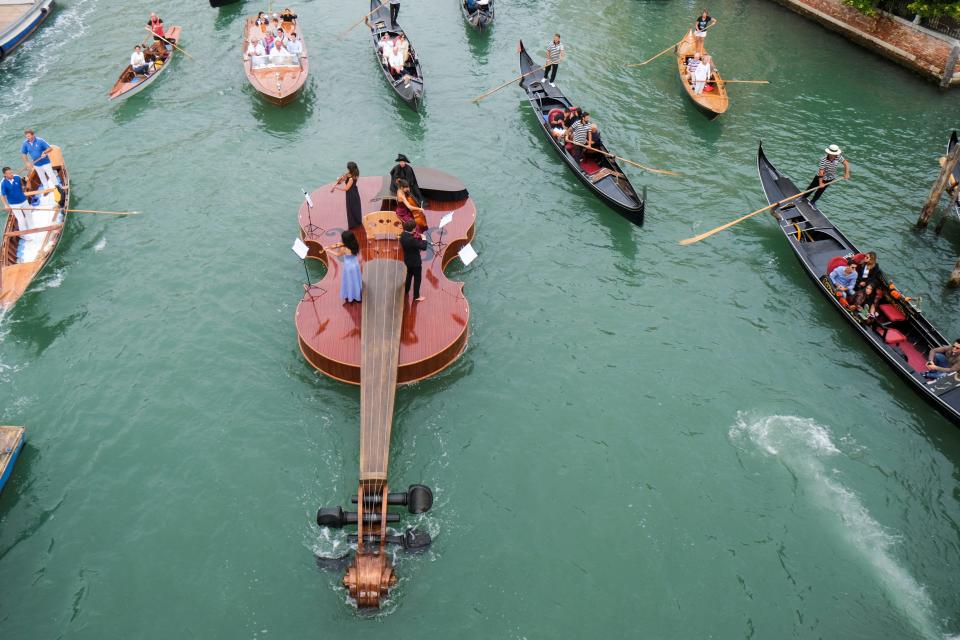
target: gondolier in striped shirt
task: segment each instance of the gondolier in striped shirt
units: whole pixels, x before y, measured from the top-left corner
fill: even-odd
[[[550,86],[555,86],[554,82],[556,78],[559,63],[565,59],[565,49],[561,41],[560,35],[555,33],[552,42],[547,46],[546,53],[546,62],[544,68],[544,75],[541,82],[549,82]]]
[[[849,163],[843,155],[839,145],[832,144],[824,150],[827,155],[820,159],[818,173],[813,179],[807,189],[808,190],[819,186],[820,188],[814,192],[812,196],[808,196],[808,201],[813,204],[819,199],[831,182],[837,178],[837,172],[841,164],[844,166],[844,179],[850,179],[850,173]]]
[[[588,112],[583,112],[581,118],[572,124],[568,131],[568,139],[574,143],[571,153],[578,162],[581,161],[586,150],[584,146],[592,146],[592,141],[590,115]]]

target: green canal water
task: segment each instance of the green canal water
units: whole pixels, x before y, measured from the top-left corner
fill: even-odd
[[[101,0],[63,0],[52,20],[0,68],[0,158],[15,165],[21,130],[28,126],[66,149],[76,207],[142,210],[138,217],[74,216],[55,258],[27,295],[0,322],[0,423],[27,425],[30,440],[0,501],[0,636],[5,640],[61,638],[856,638],[939,639],[960,633],[960,432],[903,385],[812,288],[770,218],[758,217],[690,248],[676,242],[764,205],[754,166],[757,142],[798,183],[808,180],[824,146],[838,142],[852,162],[854,181],[828,190],[821,207],[858,245],[878,251],[883,266],[949,338],[959,334],[958,293],[942,287],[960,248],[960,224],[952,221],[941,238],[911,229],[957,115],[957,93],[948,94],[776,5],[762,0],[718,0],[708,7],[720,21],[706,41],[728,78],[771,79],[770,86],[731,85],[731,111],[710,123],[682,95],[670,57],[626,70],[675,41],[700,6],[691,2],[499,0],[496,28],[481,36],[468,32],[454,0],[404,0],[400,18],[422,58],[428,91],[422,115],[406,111],[381,79],[362,27],[339,42],[336,35],[366,11],[363,1],[297,3],[310,51],[311,74],[303,99],[281,111],[251,93],[237,58],[243,16],[260,8],[250,1],[215,11],[199,0],[111,3]],[[291,250],[301,190],[334,180],[351,159],[368,175],[387,172],[397,151],[463,178],[478,204],[477,263],[452,267],[451,276],[464,282],[473,313],[469,348],[455,367],[398,393],[392,460],[393,486],[422,481],[435,489],[438,503],[422,522],[436,537],[427,555],[397,558],[401,581],[384,610],[366,615],[349,606],[338,573],[319,570],[313,556],[343,550],[345,540],[312,524],[317,506],[344,503],[356,485],[359,391],[313,373],[298,351],[292,318],[305,274]],[[467,99],[517,74],[517,39],[539,52],[556,30],[570,49],[557,84],[596,117],[609,147],[634,161],[683,173],[678,179],[628,170],[637,188],[648,187],[647,225],[637,229],[591,197],[545,144],[520,90],[513,86],[474,106]],[[150,9],[184,28],[182,43],[195,59],[179,57],[157,85],[120,105],[105,98]]]

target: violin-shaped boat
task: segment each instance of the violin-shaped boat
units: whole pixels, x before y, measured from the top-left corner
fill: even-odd
[[[931,349],[950,344],[947,340],[895,286],[885,275],[882,279],[884,298],[877,306],[879,318],[865,319],[854,312],[835,292],[828,275],[837,264],[846,264],[846,258],[859,253],[855,245],[812,203],[804,197],[793,199],[800,191],[790,179],[777,170],[767,158],[761,146],[758,150],[758,173],[768,204],[791,200],[771,210],[782,232],[807,274],[821,292],[832,302],[834,307],[856,330],[865,341],[918,393],[955,424],[960,425],[960,380],[955,373],[934,381],[925,380],[927,355]]]
[[[127,65],[108,94],[110,100],[127,98],[140,92],[153,83],[169,66],[173,59],[176,49],[171,44],[161,41],[156,41],[144,51],[144,56],[149,67],[146,74],[135,74],[131,65]],[[181,27],[173,26],[166,30],[165,37],[174,42],[180,42]]]
[[[396,581],[387,546],[393,544],[412,550],[430,544],[429,534],[415,528],[391,535],[386,525],[400,521],[400,513],[390,512],[389,506],[402,506],[415,515],[431,509],[434,495],[427,486],[416,484],[401,492],[390,492],[388,467],[396,386],[432,377],[452,364],[465,350],[468,338],[470,307],[463,293],[463,283],[450,281],[443,271],[474,236],[476,209],[463,184],[450,174],[421,167],[415,169],[424,204],[426,250],[422,252],[423,274],[421,293],[426,299],[417,303],[404,289],[406,271],[399,239],[402,224],[395,211],[397,198],[390,191],[389,177],[360,177],[357,182],[364,213],[362,226],[353,229],[361,247],[359,256],[362,272],[362,302],[346,303],[338,297],[342,266],[334,248],[347,224],[344,192],[332,192],[329,184],[309,194],[299,212],[300,236],[308,248],[308,257],[322,261],[328,269],[321,281],[308,285],[296,311],[295,322],[301,352],[312,366],[333,379],[361,386],[360,462],[358,492],[352,499],[357,511],[345,512],[341,506],[319,509],[316,522],[322,527],[356,526],[356,553],[342,581],[358,607],[378,607]]]
[[[370,27],[375,55],[385,79],[399,97],[415,111],[419,110],[424,95],[424,83],[422,70],[417,54],[401,26],[391,22],[389,3],[378,0],[370,0],[371,13],[367,18],[367,23]],[[389,55],[385,58],[383,51],[383,42],[389,42],[391,47],[401,36],[408,41],[409,47],[409,57],[404,63],[401,71],[394,73],[391,68]]]
[[[299,55],[288,53],[278,55],[267,52],[265,56],[247,55],[247,50],[250,40],[258,40],[264,38],[265,31],[256,25],[256,16],[251,16],[245,21],[241,51],[245,73],[250,84],[268,101],[279,106],[286,106],[298,96],[308,77],[309,68],[306,44],[296,19],[289,21],[280,20],[281,27],[288,36],[296,32],[302,50]]]
[[[51,145],[50,160],[60,183],[55,191],[38,195],[39,202],[24,214],[22,228],[16,216],[8,214],[0,247],[0,310],[10,309],[24,293],[52,256],[61,238],[69,205],[69,177],[61,149],[55,145]],[[36,191],[43,188],[35,171],[26,178],[27,191]]]
[[[691,29],[679,42],[675,48],[677,59],[679,78],[688,96],[701,111],[712,118],[726,112],[729,106],[729,101],[725,85],[718,71],[714,69],[702,92],[698,94],[687,78],[687,61],[694,56],[696,49],[695,37]]]

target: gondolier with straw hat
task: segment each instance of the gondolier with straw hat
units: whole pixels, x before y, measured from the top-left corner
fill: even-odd
[[[842,155],[842,151],[837,144],[832,144],[825,149],[825,155],[820,161],[817,175],[813,179],[807,189],[808,190],[820,186],[807,200],[811,203],[815,203],[824,192],[831,182],[837,178],[837,172],[841,163],[844,167],[844,179],[850,179],[849,161]]]

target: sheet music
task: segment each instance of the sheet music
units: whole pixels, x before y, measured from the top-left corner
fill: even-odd
[[[308,252],[308,247],[298,236],[295,240],[292,246],[292,250],[301,260],[305,260],[307,256]]]
[[[314,204],[310,195],[306,192],[307,191],[302,189],[302,190],[305,200],[310,208],[311,208],[315,205]]]
[[[458,251],[458,255],[463,263],[464,265],[468,265],[474,260],[478,257],[478,254],[469,242]]]
[[[451,222],[453,219],[453,211],[443,216],[440,221],[438,227],[441,229]]]

